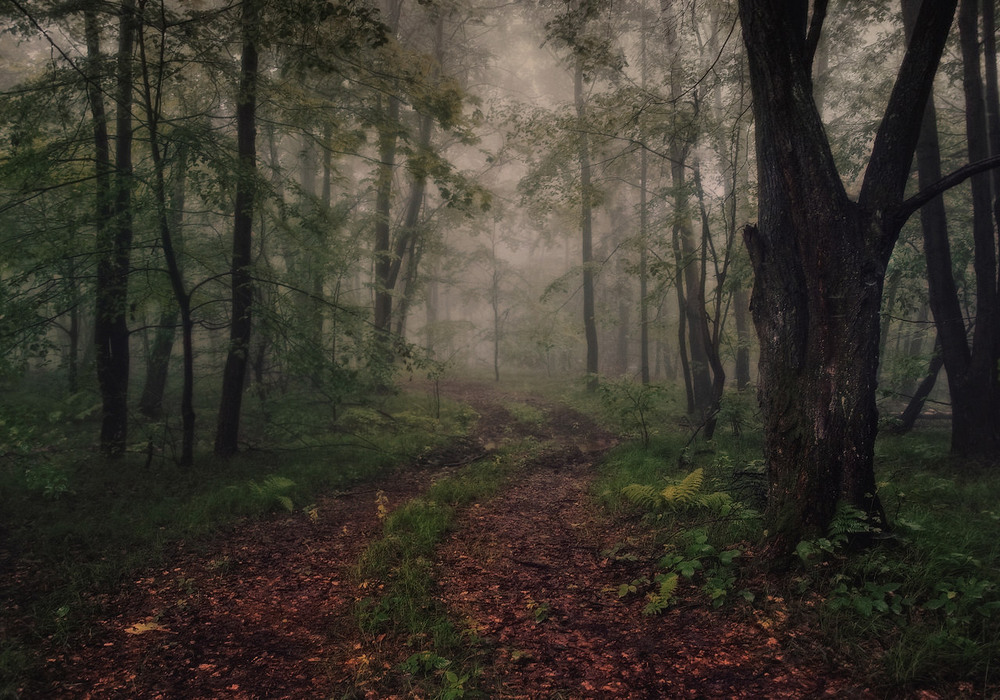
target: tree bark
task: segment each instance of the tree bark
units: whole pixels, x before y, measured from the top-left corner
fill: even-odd
[[[760,185],[758,225],[743,230],[755,277],[751,311],[761,347],[758,393],[763,412],[769,484],[764,555],[784,562],[800,540],[825,534],[839,503],[861,509],[877,527],[886,523],[876,492],[873,462],[878,417],[875,402],[880,303],[887,263],[903,222],[898,215],[919,129],[919,117],[927,102],[955,8],[955,0],[925,2],[875,139],[857,203],[849,199],[837,170],[812,93],[811,56],[807,41],[808,1],[740,0],[739,5],[754,100]]]
[[[586,357],[587,387],[589,391],[595,391],[598,385],[599,365],[595,302],[594,264],[592,246],[592,178],[590,156],[590,147],[585,125],[587,112],[584,84],[583,59],[578,56],[575,63],[574,78],[574,100],[577,118],[580,125],[578,140],[578,154],[580,170],[582,262],[583,268],[583,311],[587,353]]]
[[[194,384],[193,323],[191,311],[191,300],[178,259],[180,240],[175,240],[175,232],[179,233],[182,219],[187,166],[184,147],[179,148],[175,184],[173,222],[167,198],[166,167],[164,161],[164,150],[160,147],[160,126],[162,95],[159,90],[163,80],[156,80],[158,89],[155,95],[145,48],[145,37],[140,27],[139,45],[140,49],[145,107],[150,150],[154,172],[153,186],[160,240],[176,305],[175,317],[179,314],[181,320],[183,355],[183,374],[181,403],[182,433],[181,466],[190,466],[194,464],[195,412],[193,406],[193,388]],[[158,329],[157,336],[159,357],[155,358],[162,366],[161,375],[164,379],[173,341],[173,326]],[[161,404],[165,381],[161,380],[158,387],[159,400]],[[161,47],[166,38],[161,34]],[[160,30],[165,32],[165,23]]]
[[[95,139],[98,174],[98,263],[96,287],[95,336],[97,374],[102,400],[102,422],[100,436],[100,451],[107,457],[119,457],[126,449],[128,421],[129,335],[126,315],[132,239],[131,193],[132,189],[132,123],[131,119],[133,74],[132,55],[136,22],[134,0],[124,0],[120,7],[119,35],[116,72],[116,138],[114,199],[110,202],[110,192],[104,190],[110,181],[106,120],[98,83],[90,81],[90,100],[95,119]],[[85,16],[88,43],[98,49],[93,56],[99,56],[98,30],[95,16],[88,12]]]
[[[990,376],[996,370],[985,366],[990,353],[985,346],[985,334],[981,331],[970,346],[962,305],[954,277],[945,206],[941,195],[926,202],[920,211],[927,271],[929,302],[941,344],[940,355],[946,371],[952,406],[952,449],[955,453],[970,456],[995,454],[999,423],[995,397],[990,398]],[[919,188],[924,191],[942,179],[941,160],[934,98],[929,98],[922,119],[916,153]],[[960,31],[963,47],[963,59],[978,65],[978,41],[974,41],[976,17],[965,16],[960,22]],[[902,3],[904,24],[909,35],[915,31],[920,0],[906,0]],[[983,207],[984,190],[982,180],[978,186],[979,216],[975,223],[981,240],[985,229],[990,229],[988,209],[984,222]],[[982,131],[975,123],[984,116],[979,108],[974,107],[980,116],[970,117],[977,150],[970,144],[970,157],[982,150]],[[970,66],[966,80],[968,90],[976,92],[976,70]],[[990,303],[988,295],[981,303],[988,309]],[[963,13],[970,13],[970,6],[963,6]],[[977,276],[984,265],[976,268]]]
[[[911,431],[922,410],[925,403],[936,383],[937,377],[944,363],[940,350],[940,343],[936,341],[934,354],[931,359],[927,373],[915,390],[907,406],[900,415],[898,424],[892,427],[891,432],[900,435],[905,434]]]
[[[1000,357],[1000,298],[998,292],[996,241],[992,203],[991,173],[983,172],[970,178],[973,207],[974,268],[976,281],[976,314],[972,335],[971,356],[967,374],[959,379],[958,400],[953,392],[952,449],[963,456],[995,458],[1000,446],[1000,384],[998,380],[998,361]],[[979,0],[961,0],[958,21],[963,64],[963,89],[965,96],[967,145],[970,162],[975,162],[990,156],[986,103],[982,78],[978,30]]]
[[[231,269],[232,309],[229,348],[223,374],[222,390],[214,449],[216,456],[227,457],[237,453],[242,400],[251,339],[253,287],[249,269],[252,262],[252,230],[256,190],[256,105],[258,73],[258,41],[260,17],[259,0],[242,0],[241,32],[242,50],[239,88],[236,109],[238,176],[236,188]]]
[[[162,414],[163,399],[169,372],[169,363],[175,341],[176,327],[180,318],[180,308],[173,303],[161,311],[158,324],[147,361],[146,376],[143,391],[139,403],[139,409],[145,415],[152,418],[159,418]],[[170,221],[166,224],[172,235],[173,247],[179,254],[183,248],[182,228],[186,189],[186,171],[187,167],[186,148],[180,145],[176,160],[172,198],[170,206]]]

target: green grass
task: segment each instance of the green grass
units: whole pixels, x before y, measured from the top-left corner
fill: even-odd
[[[363,588],[374,592],[359,603],[357,613],[360,628],[370,642],[386,632],[403,641],[415,651],[406,661],[398,665],[399,681],[409,693],[418,688],[443,697],[458,697],[473,686],[477,675],[477,640],[471,631],[457,629],[447,610],[435,598],[434,552],[455,524],[459,509],[495,495],[522,467],[524,455],[534,447],[527,443],[507,448],[491,457],[468,465],[455,475],[438,481],[421,497],[408,502],[386,515],[381,537],[371,542],[359,558],[357,576]]]

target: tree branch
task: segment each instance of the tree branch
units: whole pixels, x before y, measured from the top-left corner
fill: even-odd
[[[813,62],[822,31],[822,27],[827,13],[828,0],[815,0],[805,45],[804,58],[807,66],[811,72]]]
[[[966,165],[942,178],[904,201],[896,208],[893,215],[901,226],[914,213],[931,200],[968,179],[983,172],[1000,167],[1000,154]]]

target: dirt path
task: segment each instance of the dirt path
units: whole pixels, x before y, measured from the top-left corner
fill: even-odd
[[[655,618],[641,615],[642,600],[618,600],[616,587],[636,574],[635,564],[618,562],[601,553],[628,534],[601,518],[585,495],[598,457],[613,440],[585,418],[566,408],[534,403],[549,415],[545,424],[510,432],[513,421],[495,397],[476,388],[451,386],[449,394],[470,402],[482,416],[476,440],[463,448],[468,454],[528,430],[554,447],[504,494],[468,509],[457,532],[438,550],[439,595],[461,623],[488,641],[479,688],[492,698],[866,697],[821,662],[788,651],[811,648],[775,620],[706,612],[700,604],[683,604]],[[352,609],[359,593],[351,573],[359,552],[380,530],[375,501],[376,489],[383,489],[392,505],[416,496],[439,472],[427,465],[386,481],[318,501],[315,519],[301,512],[249,524],[194,551],[181,551],[170,566],[133,581],[107,604],[107,619],[91,638],[70,651],[54,651],[47,660],[48,677],[24,696],[51,698],[340,698],[355,688],[355,670],[345,660],[357,657],[362,645]]]
[[[634,563],[615,561],[605,553],[628,534],[602,519],[588,499],[587,488],[593,473],[594,456],[569,451],[556,455],[487,506],[472,510],[464,527],[440,550],[441,596],[465,623],[496,644],[492,662],[480,684],[498,697],[521,698],[745,698],[866,697],[865,691],[851,687],[825,664],[792,659],[787,647],[802,644],[776,620],[746,620],[724,612],[708,612],[703,603],[689,602],[653,617],[642,615],[643,600],[634,596],[624,602],[617,597],[618,586],[641,573]]]

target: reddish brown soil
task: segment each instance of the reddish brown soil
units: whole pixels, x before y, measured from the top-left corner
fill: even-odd
[[[477,697],[532,698],[864,698],[870,695],[832,662],[809,629],[792,629],[776,600],[756,612],[709,612],[693,588],[685,593],[684,602],[658,616],[643,616],[641,595],[618,599],[617,586],[649,569],[608,556],[608,548],[632,535],[628,525],[609,522],[586,497],[600,453],[614,441],[586,418],[566,408],[547,406],[549,424],[531,429],[513,421],[494,396],[472,388],[452,386],[449,393],[472,403],[482,417],[476,439],[384,481],[319,500],[315,519],[302,512],[245,524],[209,543],[179,552],[169,566],[143,575],[123,587],[92,634],[69,649],[47,651],[45,678],[25,690],[24,698],[271,698],[414,697],[388,660],[404,658],[412,651],[391,638],[363,639],[352,610],[364,593],[352,573],[358,554],[380,528],[376,506],[376,491],[383,490],[391,508],[418,494],[447,464],[470,460],[486,447],[528,431],[554,444],[506,492],[464,511],[458,530],[440,547],[436,563],[440,598],[452,613],[457,626],[482,637]]]

